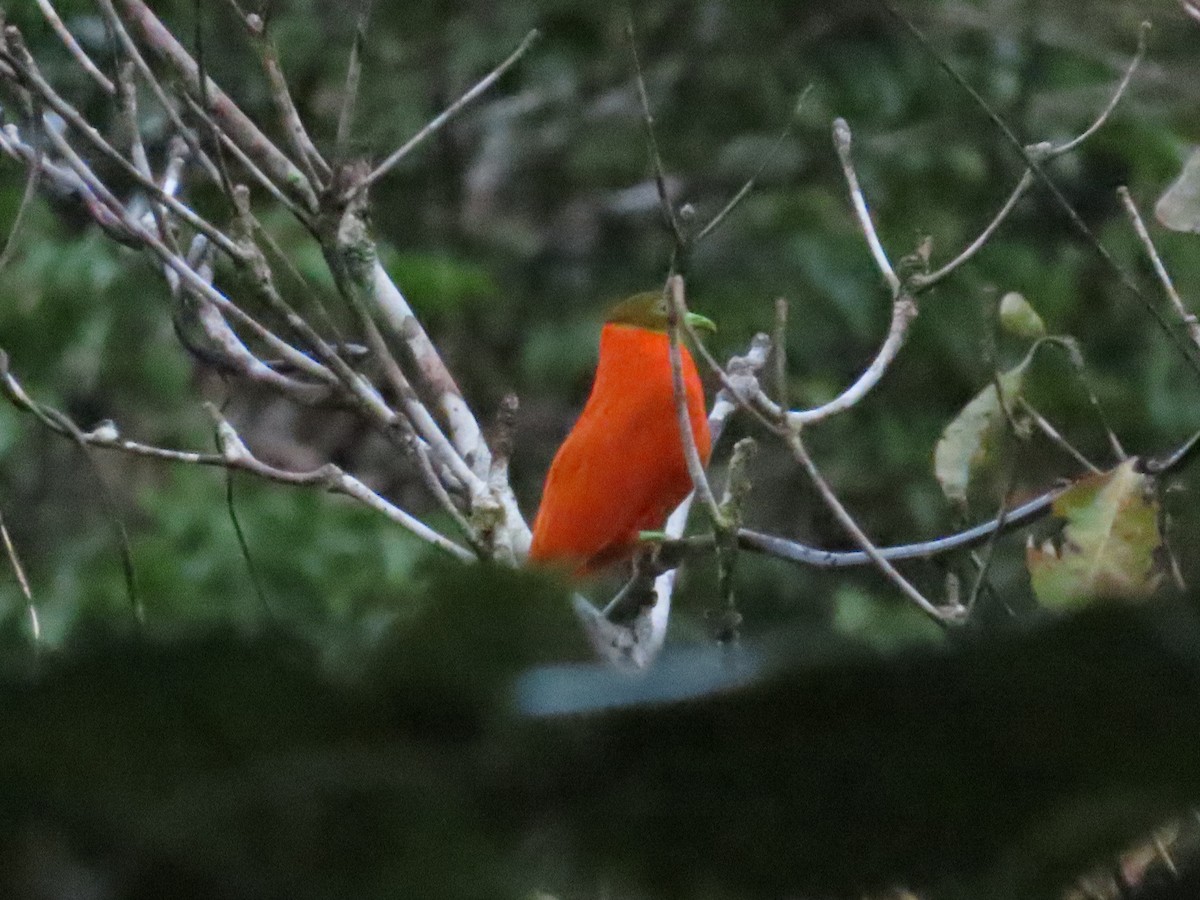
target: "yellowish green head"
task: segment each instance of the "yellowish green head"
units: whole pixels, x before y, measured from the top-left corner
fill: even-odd
[[[668,301],[662,291],[649,291],[633,295],[617,303],[610,309],[606,319],[607,323],[628,325],[665,333],[668,329]],[[716,333],[716,324],[702,315],[689,311],[686,315],[686,321],[692,328]]]

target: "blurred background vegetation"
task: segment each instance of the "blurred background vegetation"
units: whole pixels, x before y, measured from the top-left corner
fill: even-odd
[[[374,188],[374,222],[388,268],[427,325],[484,421],[509,390],[522,399],[513,475],[525,511],[532,517],[548,463],[587,393],[602,311],[611,300],[661,283],[671,248],[660,222],[621,10],[558,0],[376,2],[367,43],[354,153],[379,160],[511,50],[532,26],[543,33],[533,52],[491,92]],[[791,300],[789,391],[798,404],[827,400],[859,373],[886,332],[888,301],[853,219],[829,134],[834,115],[851,123],[856,163],[884,243],[897,261],[930,235],[935,263],[957,252],[991,217],[1022,172],[1020,161],[978,108],[876,2],[651,1],[636,5],[637,37],[673,195],[707,219],[767,159],[757,187],[691,261],[691,305],[720,323],[711,347],[724,359],[771,325],[774,297]],[[1185,364],[1045,192],[1035,187],[977,260],[925,298],[908,349],[878,390],[852,412],[812,430],[809,443],[837,490],[880,544],[943,534],[959,522],[932,478],[931,450],[943,426],[1022,347],[991,344],[990,308],[1005,291],[1023,292],[1054,332],[1078,336],[1107,417],[1131,453],[1165,451],[1200,424],[1200,395]],[[335,415],[306,413],[206,372],[182,351],[172,331],[165,288],[154,266],[112,244],[71,210],[39,198],[0,279],[0,344],[33,395],[88,425],[111,417],[127,436],[178,447],[212,446],[201,399],[217,400],[263,458],[304,468],[332,458],[420,512],[436,515],[391,449]],[[1109,124],[1051,171],[1091,229],[1159,297],[1113,191],[1127,183],[1146,214],[1200,136],[1200,27],[1167,0],[905,2],[905,10],[1026,141],[1062,141],[1082,131],[1109,99],[1147,19],[1154,25],[1147,60]],[[258,576],[273,611],[333,647],[379,632],[393,617],[424,550],[384,520],[341,500],[238,478],[234,493]],[[49,641],[59,640],[82,614],[125,614],[121,564],[94,472],[75,448],[8,406],[0,406],[0,507],[29,573]],[[95,459],[130,532],[136,573],[150,618],[253,621],[262,613],[226,510],[224,475],[99,454]],[[874,573],[815,573],[770,560],[742,559],[738,591],[751,633],[791,622],[889,639],[928,630]],[[331,147],[354,18],[342,0],[275,0],[269,17],[293,91],[317,141]],[[278,134],[263,77],[225,3],[160,2],[157,7],[187,45],[204,29],[210,74]],[[832,548],[847,542],[792,464],[767,452],[756,463],[747,523]],[[1105,436],[1064,360],[1049,353],[1037,364],[1034,397],[1063,433],[1103,466],[1112,462]],[[108,121],[107,101],[76,68],[30,2],[6,5],[59,89],[97,119]],[[1077,470],[1071,460],[1038,439],[1017,451],[1017,494],[1031,493]],[[320,251],[296,225],[264,204],[261,213],[304,274],[322,287]],[[701,635],[715,582],[702,564],[688,575],[674,634]],[[63,0],[57,7],[96,60],[112,63],[103,24],[86,0]],[[1200,274],[1194,237],[1154,233],[1185,296]],[[0,580],[0,619],[8,642],[27,642],[25,603],[9,575]],[[999,591],[1018,606],[1029,593],[1016,537],[994,571]],[[22,171],[0,162],[0,222],[13,220],[25,182]],[[1199,521],[1186,498],[1175,502],[1179,544],[1194,547]],[[912,576],[936,594],[944,591],[944,566],[917,565]],[[778,154],[768,155],[806,86],[810,89]],[[1185,575],[1200,575],[1194,555],[1183,555]]]

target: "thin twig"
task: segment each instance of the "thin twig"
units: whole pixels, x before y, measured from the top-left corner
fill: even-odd
[[[1186,327],[1193,342],[1200,348],[1200,321],[1194,313],[1190,312],[1178,292],[1156,249],[1149,233],[1127,187],[1122,185],[1116,190],[1129,217],[1132,225],[1142,244],[1169,301]]]
[[[1149,21],[1143,21],[1139,28],[1137,49],[1110,101],[1091,125],[1075,138],[1053,149],[1048,153],[1051,158],[1071,152],[1099,130],[1107,121],[1116,108],[1129,86],[1133,76],[1145,56],[1151,24]]]
[[[39,146],[35,152],[32,162],[28,166],[26,182],[21,200],[6,239],[0,252],[0,273],[6,268],[14,253],[17,245],[17,238],[39,184],[43,168],[42,154]]]
[[[320,189],[333,172],[314,144],[305,127],[294,102],[280,63],[277,48],[268,34],[265,20],[256,14],[244,14],[236,0],[230,0],[235,13],[243,24],[267,77],[271,96],[286,132],[291,142],[296,159],[314,187]]]
[[[132,61],[177,132],[186,142],[193,156],[201,165],[210,179],[220,185],[220,175],[216,166],[202,148],[196,135],[183,121],[159,80],[136,45],[112,4],[112,0],[97,0],[111,33],[115,35],[124,55]]]
[[[931,273],[916,273],[911,278],[911,284],[914,292],[928,289],[943,280],[976,255],[990,240],[1000,226],[1007,218],[1022,197],[1034,181],[1033,173],[1027,169],[1001,208],[980,234],[962,251],[953,259]]]
[[[1023,397],[1017,397],[1016,401],[1049,440],[1094,474],[1099,474],[1102,470],[1096,466],[1073,445],[1034,407]]]
[[[851,153],[852,135],[848,124],[843,118],[836,118],[832,124],[833,142],[848,186],[851,199],[860,227],[863,232],[876,265],[887,283],[894,298],[902,292],[901,283],[890,262],[877,234],[854,168]]]
[[[84,71],[100,86],[105,93],[111,96],[117,93],[114,84],[91,60],[78,42],[65,26],[50,0],[37,0],[38,6],[53,30]]]
[[[116,500],[92,454],[85,434],[65,415],[52,408],[41,406],[41,417],[44,422],[55,422],[59,432],[70,437],[78,447],[89,467],[95,480],[101,503],[111,520],[118,545],[127,595],[135,621],[139,626],[145,623],[145,608],[140,596],[129,535],[124,522],[120,515]]]
[[[718,213],[696,234],[693,243],[698,243],[715,230],[753,189],[758,179],[778,153],[784,142],[790,135],[806,98],[812,89],[811,83],[804,88],[792,110],[792,115],[754,172]]]
[[[655,127],[643,71],[637,48],[632,9],[626,8],[626,33],[634,66],[636,83],[642,110],[644,124],[654,170],[655,183],[663,216],[674,242],[674,263],[683,263],[682,257],[687,241],[677,214],[667,191],[666,178],[662,157],[657,142]]]
[[[225,497],[227,512],[231,523],[257,600],[268,619],[275,620],[277,617],[265,593],[243,528],[236,510],[234,487],[234,470],[226,467],[225,471],[226,489]]]
[[[775,323],[773,331],[773,344],[775,363],[775,386],[777,402],[781,412],[789,408],[789,391],[787,369],[786,333],[788,313],[788,301],[783,297],[778,297],[775,302]]]
[[[526,54],[540,35],[539,30],[535,29],[528,33],[513,53],[443,111],[429,121],[416,134],[390,155],[371,172],[351,186],[343,200],[348,199],[364,191],[389,172],[414,149],[438,131],[466,106],[487,90]]]
[[[826,403],[810,409],[785,411],[761,391],[753,398],[754,405],[760,408],[770,422],[777,422],[786,414],[787,421],[793,426],[801,426],[821,421],[851,408],[863,399],[882,379],[906,343],[912,321],[917,317],[918,309],[916,301],[906,293],[902,293],[893,302],[891,320],[888,333],[878,352],[866,369],[845,391]]]
[[[310,213],[316,213],[319,204],[312,184],[295,165],[216,84],[210,80],[206,87],[211,96],[211,114],[222,130],[248,154],[274,182]],[[167,63],[193,94],[200,94],[199,71],[197,63],[166,27],[142,0],[118,0],[130,21],[134,24],[141,38],[160,59]]]
[[[1104,432],[1117,459],[1123,461],[1127,459],[1128,455],[1110,424],[1097,395],[1091,385],[1084,358],[1077,342],[1073,338],[1049,337],[1040,339],[1037,345],[1046,344],[1057,346],[1064,350],[1071,365]]]
[[[41,628],[40,621],[28,579],[1,513],[0,514],[0,533],[6,553],[21,591],[25,599],[29,618],[31,635],[36,646],[41,643]]]
[[[362,54],[366,38],[366,30],[372,7],[372,0],[360,0],[354,35],[348,61],[335,139],[335,160],[344,161],[354,121],[354,116],[358,97],[362,63]]]
[[[219,174],[222,191],[228,202],[233,203],[233,183],[226,164],[218,129],[206,112],[212,107],[210,80],[207,73],[207,56],[204,38],[203,19],[201,12],[201,0],[195,0],[193,7],[195,59],[197,66],[199,90],[201,105],[205,112],[204,120],[208,123],[213,139],[213,148]]]
[[[675,412],[683,452],[689,475],[697,495],[708,511],[715,528],[720,529],[725,525],[725,518],[710,487],[697,447],[691,423],[684,380],[680,334],[680,322],[686,318],[686,305],[682,275],[674,274],[667,281],[667,301],[669,350]]]
[[[842,526],[887,579],[924,612],[940,625],[944,626],[961,616],[961,609],[941,609],[933,604],[899,572],[871,541],[838,498],[820,472],[804,445],[797,428],[787,428],[783,436],[789,448],[805,470],[827,506]]]
[[[1015,465],[1010,465],[1006,474],[1004,486],[1001,492],[1001,503],[995,519],[996,528],[984,548],[982,559],[975,558],[978,568],[966,605],[965,617],[970,618],[980,595],[987,582],[987,575],[994,559],[994,553],[1004,526],[1008,511],[1008,500],[1016,470]]]

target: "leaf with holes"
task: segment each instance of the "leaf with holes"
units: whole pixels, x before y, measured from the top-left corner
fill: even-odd
[[[1163,578],[1157,556],[1163,541],[1158,526],[1159,508],[1151,477],[1137,470],[1134,458],[1108,472],[1083,477],[1056,499],[1052,512],[1066,520],[1058,546],[1048,540],[1039,548],[1030,541],[1026,555],[1033,588],[1038,600],[1048,606],[1067,606],[1104,598],[1145,599],[1155,591]]]
[[[995,383],[988,385],[968,403],[944,431],[935,448],[934,459],[935,474],[946,497],[958,506],[966,506],[969,491],[985,471],[993,468],[997,451],[1007,425],[1005,412]],[[1032,357],[1032,353],[1018,365],[997,377],[1005,404],[1012,411],[1014,401],[1022,394],[1025,375]]]

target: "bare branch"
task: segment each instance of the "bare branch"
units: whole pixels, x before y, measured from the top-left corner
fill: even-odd
[[[651,159],[654,169],[655,184],[664,221],[673,237],[676,257],[685,249],[687,241],[675,209],[667,190],[665,169],[657,141],[655,127],[640,57],[638,53],[632,11],[627,8],[626,15],[626,33],[634,66],[636,82]]]
[[[349,496],[370,507],[403,527],[415,536],[464,562],[474,561],[474,554],[430,528],[418,519],[388,501],[336,465],[328,463],[311,472],[295,472],[278,469],[260,461],[249,450],[233,428],[210,403],[206,405],[216,424],[222,460],[225,466],[253,473],[263,478],[285,484],[301,486],[318,486],[331,493]]]
[[[231,0],[234,12],[242,22],[268,79],[271,95],[292,145],[293,152],[314,187],[320,188],[333,172],[316,147],[304,126],[293,99],[280,63],[276,46],[267,33],[267,25],[258,14],[244,14],[235,0]]]
[[[358,97],[362,63],[361,57],[366,38],[366,30],[372,8],[372,0],[359,0],[359,11],[349,57],[335,139],[335,159],[344,160],[354,120],[354,115]]]
[[[30,622],[31,635],[36,645],[41,642],[41,630],[40,621],[29,583],[25,571],[5,523],[1,512],[0,514],[0,534],[6,553],[22,594],[25,598]]]
[[[708,483],[703,464],[700,459],[691,425],[683,376],[680,340],[680,323],[686,316],[683,277],[677,274],[671,276],[667,283],[668,337],[675,412],[684,457],[695,491],[706,508],[716,528],[724,526],[725,519]]]
[[[404,144],[390,155],[371,172],[351,186],[346,196],[346,200],[364,191],[390,171],[414,149],[439,130],[466,106],[491,87],[497,80],[523,57],[541,34],[535,29],[528,33],[512,54],[442,112],[432,119]]]
[[[221,179],[217,167],[204,151],[192,130],[185,124],[153,71],[136,45],[112,4],[112,0],[96,0],[111,31],[116,37],[122,53],[131,60],[149,87],[178,134],[186,141],[193,156],[201,165],[210,179],[220,185]]]
[[[8,60],[31,89],[94,147],[116,163],[140,185],[174,213],[190,225],[203,233],[234,260],[238,259],[236,248],[226,234],[172,196],[164,194],[152,178],[147,177],[131,162],[105,139],[76,109],[64,100],[44,78],[25,46],[18,30],[12,26],[5,28],[5,37],[10,51],[0,51],[0,56]],[[106,187],[97,190],[98,181],[90,185],[98,196],[112,196]],[[48,124],[43,127],[53,141],[56,130]]]
[[[1144,58],[1149,28],[1147,23],[1143,23],[1140,30],[1137,50],[1109,102],[1093,122],[1078,136],[1056,147],[1046,143],[1033,145],[1024,149],[1035,159],[1051,160],[1072,151],[1097,132],[1105,124],[1125,94],[1137,69]],[[1035,179],[1033,169],[1027,168],[1011,194],[994,218],[975,240],[955,258],[934,272],[926,274],[915,274],[910,280],[912,291],[917,292],[927,289],[945,278],[974,256],[987,242],[1008,216]]]
[[[850,153],[852,137],[848,123],[843,118],[836,118],[832,127],[834,145],[848,186],[851,199],[860,227],[863,232],[875,263],[888,285],[894,297],[900,294],[902,289],[900,280],[896,274],[878,237],[860,186]]]
[[[29,168],[40,167],[42,183],[58,195],[76,199],[83,205],[85,212],[117,241],[128,242],[133,239],[117,217],[73,170],[44,158],[40,151],[23,140],[15,124],[10,123],[0,130],[0,150]]]
[[[419,435],[427,443],[439,462],[447,466],[457,481],[474,496],[484,491],[484,482],[468,467],[419,398],[395,359],[370,315],[358,302],[352,302],[358,315],[371,352],[383,367],[384,372],[406,415]]]
[[[1147,47],[1147,41],[1151,26],[1150,21],[1143,21],[1139,28],[1137,49],[1110,101],[1091,125],[1075,138],[1050,150],[1047,157],[1052,158],[1072,151],[1094,134],[1105,124],[1126,92],[1137,69],[1144,58]]]
[[[358,479],[331,463],[309,472],[293,472],[268,465],[253,455],[229,423],[209,404],[209,410],[217,426],[221,452],[216,454],[162,448],[122,438],[116,426],[108,421],[89,433],[80,430],[65,415],[33,401],[9,370],[6,357],[0,351],[0,390],[18,408],[34,414],[50,428],[60,434],[73,437],[84,446],[121,451],[133,455],[171,462],[244,471],[280,484],[320,487],[331,493],[346,495],[372,508],[425,542],[465,562],[474,559],[473,554],[445,537],[370,489]]]
[[[43,168],[43,159],[40,150],[34,152],[32,160],[27,164],[27,173],[26,182],[19,205],[8,234],[0,251],[0,273],[6,268],[14,253],[17,243],[17,238],[39,184]]]
[[[960,550],[984,545],[998,529],[1007,533],[1049,515],[1053,503],[1066,487],[1060,487],[1047,492],[1007,513],[1003,522],[992,520],[947,536],[910,544],[875,548],[880,557],[890,562],[930,559]],[[821,568],[836,569],[874,565],[872,557],[864,551],[831,551],[750,529],[739,529],[738,538],[741,547],[800,564]],[[706,549],[708,542],[703,539],[687,539],[693,549]]]
[[[50,0],[36,0],[43,15],[63,44],[83,69],[102,89],[106,93],[111,96],[115,94],[116,90],[111,80],[94,64],[74,37],[65,26]]]
[[[210,113],[223,131],[246,152],[273,181],[310,213],[317,213],[318,203],[313,186],[301,171],[261,131],[215,83],[208,79],[207,91],[211,100]],[[153,53],[170,67],[194,95],[201,96],[198,64],[142,0],[118,0],[143,41]]]
[[[924,595],[901,574],[870,540],[837,497],[818,469],[801,440],[799,429],[788,429],[785,439],[789,448],[808,474],[826,505],[847,532],[876,566],[899,590],[937,623],[943,625],[961,618],[962,610],[958,608],[940,608],[931,603]]]
[[[218,148],[223,147],[229,151],[248,174],[278,202],[290,211],[308,230],[313,231],[313,217],[294,200],[281,190],[255,163],[229,135],[224,132],[204,109],[202,105],[188,94],[182,93],[182,99],[192,114],[208,128]],[[225,176],[216,168],[215,181],[224,187]]]
[[[412,360],[420,388],[435,399],[436,408],[445,419],[452,446],[478,478],[486,478],[490,467],[490,453],[478,423],[468,407],[456,382],[403,295],[379,262],[375,245],[369,233],[365,194],[360,194],[347,204],[336,220],[326,223],[321,241],[341,293],[350,302],[381,310],[391,331],[403,341]],[[522,521],[518,530],[528,532]]]
[[[1158,253],[1141,216],[1126,186],[1122,185],[1116,190],[1129,217],[1132,225],[1142,244],[1167,297],[1180,319],[1184,323],[1193,342],[1200,348],[1200,320],[1187,307],[1178,292]]]
[[[754,188],[758,178],[775,157],[785,141],[790,135],[800,111],[812,87],[811,83],[804,88],[793,108],[791,116],[771,147],[755,171],[717,214],[697,233],[693,243],[698,243],[714,231]]]
[[[1025,413],[1031,417],[1037,426],[1049,440],[1095,475],[1102,471],[1083,455],[1083,454],[1061,435],[1045,417],[1023,397],[1017,397],[1016,401]]]
[[[214,304],[221,312],[229,315],[238,323],[247,327],[292,366],[329,384],[336,384],[337,378],[329,369],[297,350],[258,322],[205,280],[187,264],[186,260],[174,253],[153,235],[145,233],[145,242],[160,260],[179,275],[184,288],[192,291],[198,296]],[[252,356],[253,361],[245,360],[253,376],[269,381],[302,402],[314,402],[327,396],[328,392],[320,386],[295,383]]]
[[[933,45],[920,29],[890,0],[877,0],[885,9],[904,26],[919,44],[932,56],[939,66],[972,100],[993,124],[1046,189],[1077,231],[1092,247],[1125,288],[1141,305],[1176,348],[1192,370],[1200,375],[1200,357],[1195,346],[1183,339],[1170,322],[1150,300],[1125,268],[1119,264],[1111,252],[1099,239],[1047,173],[1035,153],[1027,149],[1006,122],[966,79]]]
[[[1008,198],[989,224],[984,229],[959,255],[932,273],[917,273],[912,276],[910,282],[914,292],[926,290],[943,280],[971,259],[988,243],[1000,226],[1004,222],[1034,181],[1033,172],[1027,169]]]
[[[63,157],[71,171],[76,175],[90,197],[95,198],[99,207],[107,213],[107,218],[96,217],[97,222],[116,240],[129,246],[136,246],[138,240],[137,229],[132,227],[126,219],[126,212],[124,207],[74,150],[53,124],[48,122],[43,114],[43,133]]]
[[[837,397],[827,403],[813,409],[787,411],[785,407],[775,403],[760,390],[753,401],[764,423],[774,431],[785,416],[791,428],[819,421],[853,407],[878,384],[907,341],[909,329],[918,312],[916,301],[904,288],[882,249],[872,223],[849,155],[850,131],[844,120],[836,119],[834,125],[834,138],[857,216],[877,264],[893,291],[892,315],[888,333],[875,358],[858,379]],[[720,368],[709,354],[704,354],[707,363],[718,373]]]
[[[910,326],[918,313],[917,303],[910,295],[901,293],[893,303],[891,321],[888,334],[875,357],[868,367],[856,381],[842,393],[827,403],[812,409],[787,412],[787,419],[790,425],[795,426],[814,423],[850,409],[866,396],[881,380],[906,343]],[[756,400],[774,417],[778,417],[778,413],[763,393]]]

